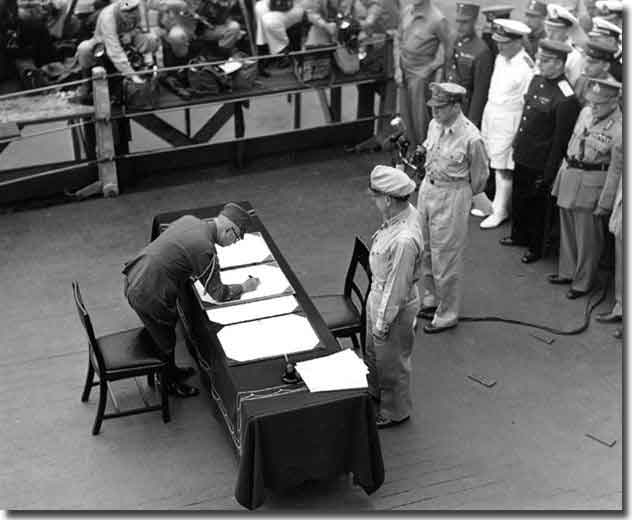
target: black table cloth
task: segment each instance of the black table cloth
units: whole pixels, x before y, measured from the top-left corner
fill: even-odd
[[[246,508],[253,509],[261,505],[265,499],[265,489],[282,490],[309,480],[328,479],[344,473],[352,473],[354,482],[370,494],[381,486],[385,477],[374,412],[366,389],[310,393],[304,384],[288,385],[281,381],[286,359],[280,357],[235,364],[226,357],[216,335],[220,327],[208,319],[205,308],[192,284],[188,283],[181,292],[178,306],[188,348],[200,367],[201,379],[219,408],[240,458],[240,465],[235,494],[237,501]],[[302,286],[258,217],[254,214],[249,232],[260,232],[278,264],[293,287],[303,315],[307,317],[320,341],[317,349],[288,356],[291,361],[300,361],[338,352],[340,348]],[[154,218],[151,236],[152,241],[172,221],[185,214],[207,219],[216,216],[221,209],[220,205],[159,214]],[[243,200],[239,204],[248,210],[253,206]]]

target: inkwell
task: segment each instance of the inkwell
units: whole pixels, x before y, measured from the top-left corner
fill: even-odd
[[[285,370],[282,376],[282,381],[287,384],[296,384],[300,382],[300,377],[295,367],[295,363],[288,360],[287,354],[284,354],[285,359],[286,363],[285,366]]]

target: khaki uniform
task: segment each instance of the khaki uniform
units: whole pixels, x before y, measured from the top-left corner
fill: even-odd
[[[580,113],[567,149],[567,156],[558,173],[551,193],[557,197],[557,203],[560,208],[560,251],[558,273],[559,277],[572,279],[572,289],[579,291],[587,291],[592,288],[597,272],[604,241],[604,227],[603,218],[592,214],[598,205],[606,209],[612,206],[616,186],[606,182],[608,167],[610,163],[613,148],[621,143],[622,135],[622,114],[618,107],[608,116],[597,122],[593,122],[592,110],[587,105]]]
[[[623,195],[622,190],[623,178],[624,156],[622,142],[614,146],[611,162],[605,185],[608,186],[607,193],[611,193],[611,187],[616,184],[616,191],[612,207],[612,212],[609,221],[609,231],[614,234],[615,242],[615,285],[614,290],[615,304],[611,313],[623,316],[623,240],[623,232],[622,228],[623,214]],[[602,202],[607,205],[607,199]]]
[[[367,331],[366,362],[369,369],[368,381],[370,394],[380,401],[380,414],[383,418],[398,421],[410,416],[412,408],[411,387],[411,359],[414,340],[414,324],[420,305],[420,299],[416,284],[421,276],[421,258],[423,243],[419,212],[410,204],[407,208],[383,224],[373,237],[370,253],[370,264],[372,275],[372,282],[367,304]],[[389,330],[385,340],[372,335],[374,330],[382,331]]]
[[[448,40],[449,36],[446,17],[432,3],[425,14],[416,12],[411,4],[403,9],[397,37],[394,43],[395,58],[402,71],[402,85],[399,89],[400,111],[407,130],[407,136],[410,142],[416,145],[423,142],[426,138],[428,125],[431,118],[426,103],[430,96],[429,84],[433,81],[436,70],[444,65],[447,50],[440,42]]]
[[[483,191],[489,174],[488,157],[478,129],[461,114],[450,127],[444,128],[435,119],[431,121],[424,146],[427,152],[425,165],[426,175],[419,191],[418,206],[421,216],[424,248],[422,258],[423,287],[424,291],[423,302],[424,307],[438,306],[432,322],[437,327],[448,326],[458,321],[461,293],[460,281],[463,275],[463,252],[466,244],[468,218],[472,195]]]

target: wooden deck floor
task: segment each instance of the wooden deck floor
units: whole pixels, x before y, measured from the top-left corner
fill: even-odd
[[[164,426],[158,413],[106,421],[99,437],[90,434],[96,403],[79,401],[87,360],[87,347],[72,301],[70,281],[79,280],[99,335],[139,324],[124,298],[120,270],[123,262],[148,241],[152,216],[163,211],[213,204],[232,199],[250,199],[309,293],[329,293],[341,288],[354,234],[369,239],[379,220],[365,189],[370,166],[389,159],[382,154],[340,158],[323,151],[319,161],[275,168],[252,175],[231,173],[211,181],[205,172],[173,172],[173,177],[154,178],[115,199],[102,199],[0,215],[0,349],[0,415],[3,419],[0,441],[0,505],[7,509],[155,509],[226,510],[241,509],[233,497],[238,463],[222,424],[215,418],[208,397],[172,401],[172,422]],[[360,511],[365,510],[618,509],[622,508],[622,343],[612,337],[613,327],[594,323],[580,336],[557,337],[551,346],[530,336],[531,329],[498,324],[463,323],[450,333],[433,336],[418,332],[414,355],[414,418],[407,425],[380,433],[386,470],[385,484],[369,497],[346,478],[306,485],[284,494],[270,494],[262,511]],[[526,266],[519,261],[521,251],[496,245],[508,228],[482,232],[472,218],[467,254],[463,314],[469,315],[496,314],[569,328],[580,321],[584,300],[566,301],[564,290],[547,284],[544,276],[556,269],[553,258]],[[140,402],[139,390],[133,382],[116,386],[120,407]],[[473,371],[499,381],[491,390],[466,378]],[[610,448],[586,437],[588,433],[617,442]],[[188,356],[180,342],[177,353],[183,362]]]

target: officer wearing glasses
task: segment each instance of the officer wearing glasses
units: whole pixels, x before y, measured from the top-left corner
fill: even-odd
[[[125,276],[124,293],[130,305],[136,312],[154,341],[159,352],[168,362],[168,391],[179,397],[189,397],[199,394],[198,389],[182,382],[194,373],[192,368],[180,368],[176,366],[174,352],[175,347],[176,303],[181,288],[192,277],[198,278],[215,301],[226,301],[238,299],[244,292],[254,291],[261,282],[256,278],[248,278],[242,284],[224,285],[220,279],[220,268],[214,244],[230,246],[242,238],[250,220],[249,213],[235,203],[228,203],[218,216],[210,221],[202,220],[190,215],[183,216],[171,223],[164,232],[144,248],[131,260],[126,263],[123,270]]]

